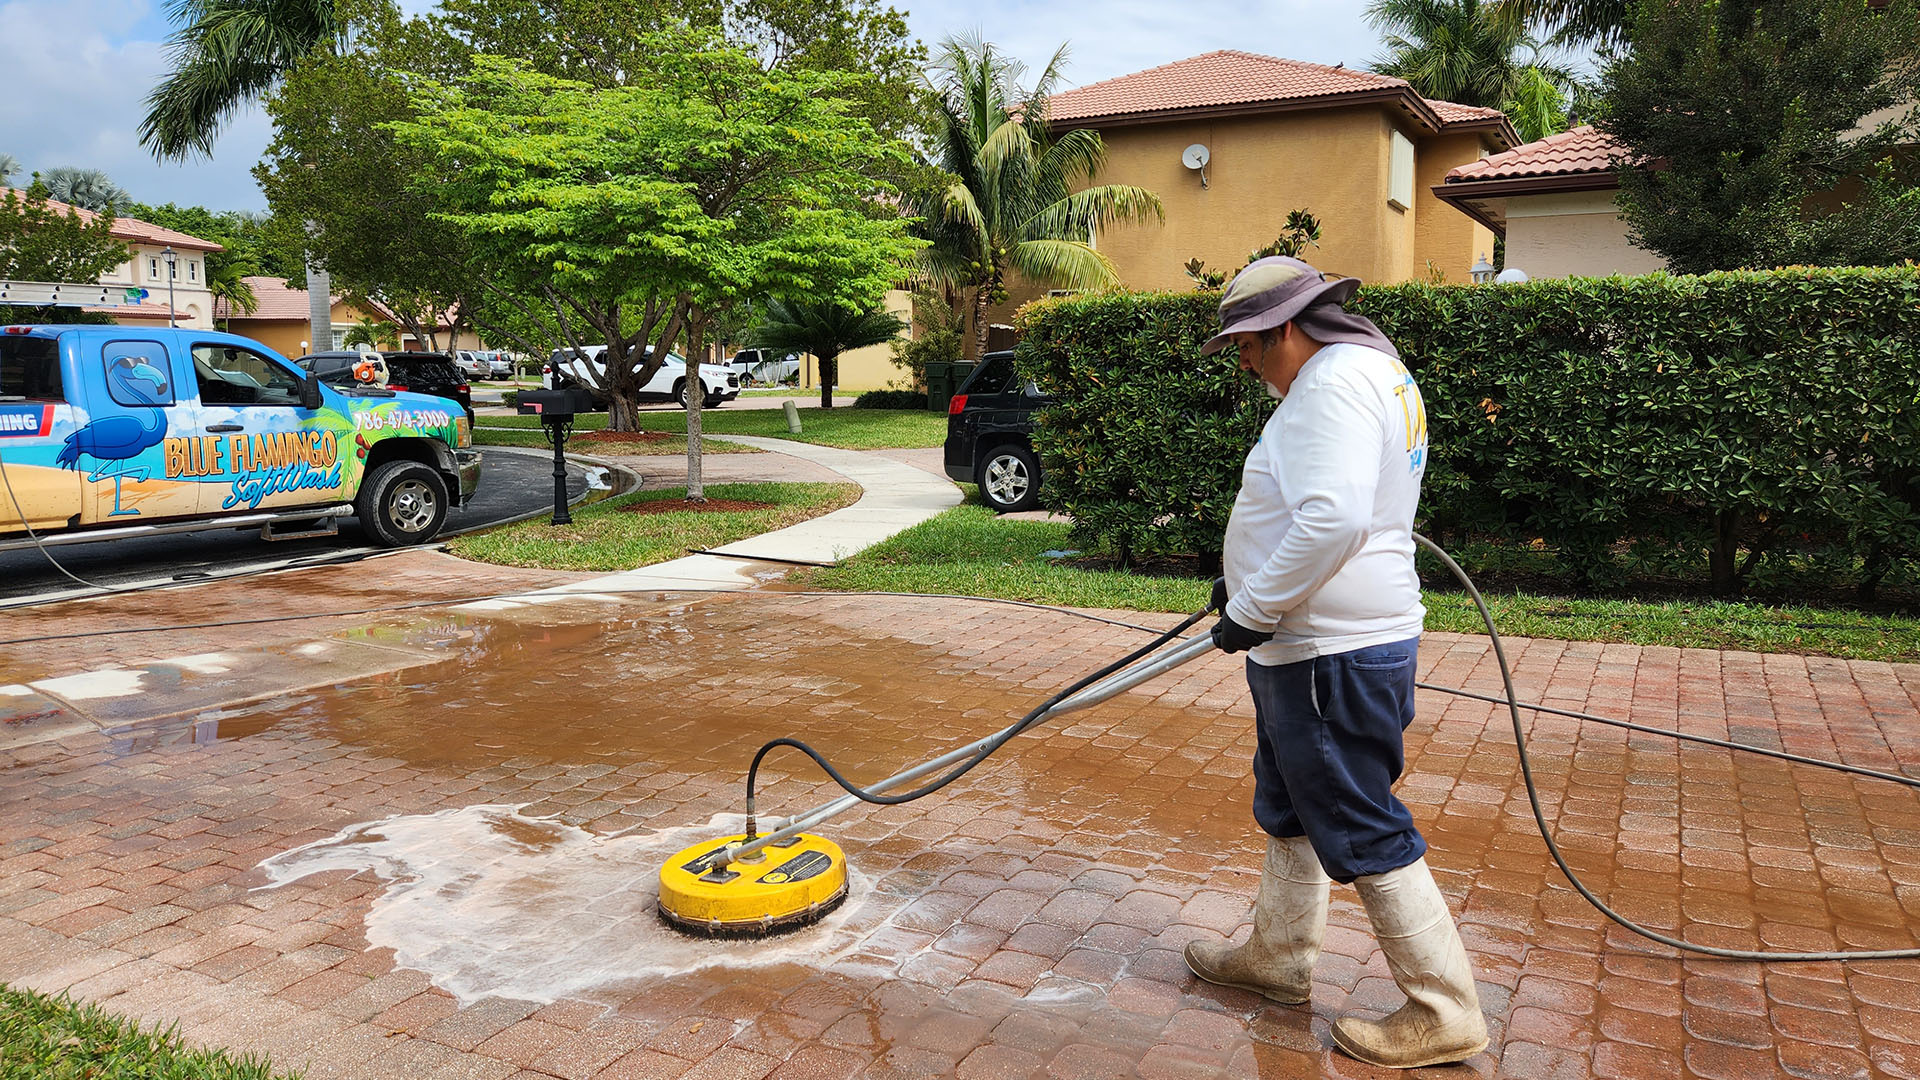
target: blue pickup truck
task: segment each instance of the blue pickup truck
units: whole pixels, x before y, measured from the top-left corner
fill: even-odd
[[[90,325],[0,327],[0,550],[210,528],[260,528],[269,539],[334,532],[339,517],[355,516],[370,539],[385,547],[427,542],[440,531],[450,510],[473,495],[481,465],[463,409],[447,399],[380,388],[327,386],[273,351],[245,337],[202,330]]]

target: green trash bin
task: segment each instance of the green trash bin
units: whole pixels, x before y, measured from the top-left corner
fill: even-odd
[[[952,394],[957,383],[951,370],[957,365],[947,362],[928,362],[925,366],[925,380],[928,392],[928,407],[930,411],[942,413],[947,411]]]
[[[952,393],[958,393],[961,387],[965,384],[967,379],[978,365],[971,362],[955,362],[951,364],[952,370]]]

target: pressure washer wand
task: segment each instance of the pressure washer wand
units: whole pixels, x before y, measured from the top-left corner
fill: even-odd
[[[879,793],[927,776],[973,757],[987,747],[1022,730],[1064,714],[1092,707],[1193,660],[1216,648],[1210,633],[1202,633],[1184,640],[1177,647],[1158,656],[1144,658],[1131,668],[1125,669],[1057,703],[1036,717],[1022,719],[1009,727],[869,786],[866,790]],[[862,800],[853,795],[845,795],[795,817],[770,832],[727,846],[723,862],[746,860],[768,846],[787,840],[859,804]]]

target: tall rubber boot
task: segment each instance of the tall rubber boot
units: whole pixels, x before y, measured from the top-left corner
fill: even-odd
[[[1463,1061],[1482,1051],[1489,1043],[1469,960],[1444,898],[1423,859],[1388,873],[1357,878],[1355,884],[1395,982],[1409,999],[1399,1010],[1378,1021],[1341,1016],[1333,1026],[1333,1039],[1340,1049],[1359,1060],[1379,1066],[1407,1068]]]
[[[1312,971],[1320,950],[1326,922],[1330,881],[1306,837],[1269,838],[1261,882],[1253,911],[1253,932],[1244,944],[1190,942],[1183,951],[1187,965],[1200,978],[1214,984],[1250,990],[1284,1004],[1300,1004],[1310,1000]]]

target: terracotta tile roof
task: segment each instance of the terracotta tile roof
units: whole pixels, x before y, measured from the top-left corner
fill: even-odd
[[[1573,175],[1610,172],[1611,159],[1618,151],[1618,143],[1587,124],[1453,169],[1444,177],[1447,183],[1520,179],[1528,177]]]
[[[131,243],[166,246],[170,245],[178,249],[206,251],[224,251],[220,244],[134,218],[116,217],[111,234],[117,239]],[[98,216],[95,212],[54,199],[47,199],[47,205],[57,211],[78,213],[84,221],[91,222]],[[26,192],[19,189],[11,189],[24,200]]]
[[[1052,121],[1073,124],[1102,119],[1238,106],[1323,101],[1331,106],[1347,96],[1396,97],[1407,110],[1436,130],[1454,124],[1497,125],[1508,143],[1515,141],[1502,113],[1496,110],[1422,98],[1402,79],[1339,66],[1330,66],[1235,50],[1220,50],[1056,94],[1050,100]]]
[[[1367,72],[1279,58],[1234,50],[1219,50],[1059,93],[1051,97],[1051,118],[1057,121],[1201,107],[1301,99],[1407,87],[1405,81]]]
[[[215,298],[215,318],[239,320],[293,320],[306,321],[309,317],[309,299],[307,290],[290,288],[284,280],[270,276],[248,276],[243,279],[253,290],[259,305],[251,314],[235,310],[230,312],[224,300]],[[332,301],[337,303],[339,299],[336,295]]]
[[[1448,124],[1478,121],[1487,121],[1496,120],[1505,116],[1500,110],[1491,108],[1470,106],[1437,99],[1426,99],[1427,104]]]

